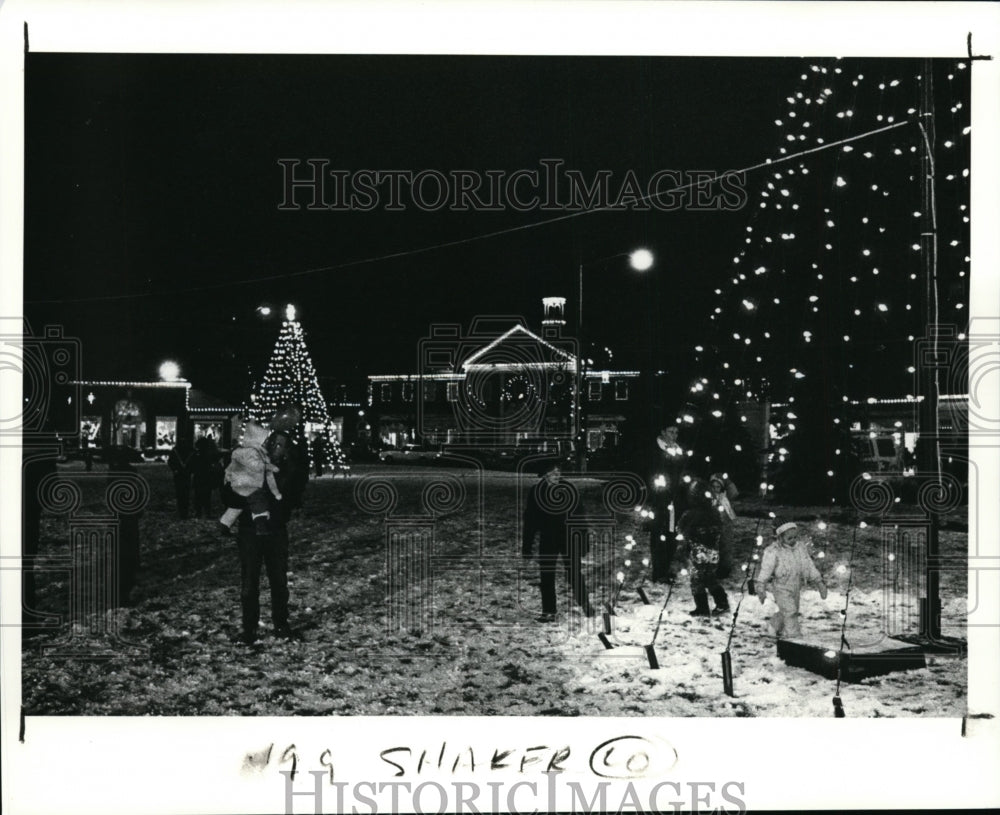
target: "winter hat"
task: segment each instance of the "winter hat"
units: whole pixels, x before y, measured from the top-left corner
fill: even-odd
[[[793,529],[797,529],[797,525],[793,522],[787,522],[777,527],[776,532],[777,535],[780,536],[785,532],[789,531]]]
[[[242,442],[243,446],[254,447],[263,445],[269,435],[267,429],[256,422],[250,421],[244,427]]]

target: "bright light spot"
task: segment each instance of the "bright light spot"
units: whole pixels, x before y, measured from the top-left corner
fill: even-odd
[[[654,260],[652,253],[647,249],[638,249],[631,253],[629,258],[631,267],[639,271],[645,271],[652,267]]]
[[[288,321],[292,321],[296,320],[296,309],[294,305],[288,304],[285,310],[285,319]]]
[[[180,376],[180,366],[175,362],[167,360],[163,362],[159,369],[159,375],[162,380],[167,381],[177,381]]]
[[[836,186],[838,187],[842,187],[846,186],[846,182],[842,177],[838,176],[836,180]]]

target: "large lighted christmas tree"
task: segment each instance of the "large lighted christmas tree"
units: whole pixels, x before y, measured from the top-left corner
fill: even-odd
[[[816,497],[843,492],[859,468],[851,458],[850,427],[866,428],[868,407],[887,398],[911,404],[915,415],[921,390],[919,348],[931,322],[945,327],[953,344],[966,341],[969,284],[969,73],[967,63],[939,59],[928,73],[924,62],[913,60],[825,60],[804,64],[799,87],[790,90],[785,108],[774,118],[780,146],[766,165],[748,174],[749,207],[742,247],[734,255],[727,274],[719,278],[703,341],[693,348],[702,374],[691,386],[689,407],[678,421],[694,424],[693,464],[707,458],[698,451],[750,403],[771,403],[771,476],[783,474],[786,488]],[[716,450],[703,467],[723,468],[741,450],[733,444],[728,452]],[[963,381],[942,383],[946,393],[962,393]],[[936,193],[929,208],[924,178]]]
[[[302,416],[302,423],[296,430],[300,442],[305,444],[309,453],[310,468],[315,468],[318,459],[326,470],[347,470],[348,466],[342,449],[336,437],[327,404],[322,395],[314,365],[307,348],[304,330],[297,319],[294,306],[289,304],[268,365],[257,392],[252,395],[248,411],[251,419],[265,422],[281,408],[290,405],[298,406]]]

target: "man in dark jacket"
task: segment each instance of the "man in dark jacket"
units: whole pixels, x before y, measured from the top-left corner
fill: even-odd
[[[687,508],[687,484],[683,479],[686,454],[678,442],[676,426],[666,426],[657,437],[656,459],[649,481],[650,508],[654,515],[648,523],[650,541],[651,581],[663,583],[669,582],[676,545],[676,524]]]
[[[192,453],[191,444],[186,439],[182,439],[175,445],[168,457],[168,466],[172,472],[179,519],[188,519],[189,512],[192,474],[190,468]]]
[[[292,409],[282,409],[270,423],[272,432],[264,446],[272,462],[279,468],[275,475],[278,488],[282,495],[281,500],[271,499],[267,535],[257,535],[250,513],[242,512],[238,525],[237,538],[241,567],[242,642],[250,645],[257,640],[260,611],[260,579],[262,566],[266,569],[271,596],[271,611],[275,635],[288,640],[294,636],[288,620],[288,604],[289,594],[287,580],[289,545],[287,525],[293,511],[300,507],[308,477],[308,465],[303,446],[294,439],[299,413]]]
[[[551,622],[555,620],[556,608],[555,577],[560,558],[576,602],[587,617],[594,616],[583,575],[581,563],[583,544],[578,542],[571,543],[568,537],[567,522],[569,502],[565,500],[567,487],[561,480],[561,471],[558,465],[553,465],[531,489],[524,509],[522,554],[525,559],[532,557],[535,535],[539,536],[539,560],[542,614],[538,622]]]

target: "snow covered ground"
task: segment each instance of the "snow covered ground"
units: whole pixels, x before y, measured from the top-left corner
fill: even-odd
[[[643,584],[651,604],[643,604],[635,590],[646,545],[631,515],[620,516],[610,546],[594,553],[587,571],[592,596],[600,603],[610,598],[623,555],[634,560],[616,606],[610,651],[598,640],[602,617],[586,620],[561,597],[557,623],[540,625],[536,565],[521,561],[517,536],[518,478],[508,473],[479,478],[470,471],[450,471],[462,484],[463,502],[438,514],[433,531],[434,576],[411,588],[412,626],[387,625],[385,515],[361,510],[356,490],[366,470],[357,467],[351,477],[312,481],[303,510],[291,528],[290,586],[293,624],[301,638],[288,642],[268,636],[269,592],[262,590],[263,643],[253,650],[232,642],[239,629],[239,570],[234,543],[215,534],[214,519],[178,521],[166,467],[140,467],[152,494],[142,519],[142,572],[135,606],[105,613],[102,623],[142,650],[97,660],[67,657],[51,650],[68,632],[45,634],[26,642],[23,660],[23,698],[26,714],[197,715],[342,715],[831,716],[835,682],[780,661],[764,620],[774,608],[750,596],[742,603],[731,647],[736,697],[723,694],[720,654],[725,648],[732,618],[695,619],[685,579],[676,584],[654,647],[661,667],[651,670],[643,646],[651,641],[667,587]],[[840,692],[848,717],[965,715],[967,660],[934,656],[927,667],[842,685]],[[915,598],[888,591],[883,540],[891,522],[858,533],[846,637],[854,648],[882,637],[887,601],[907,604],[890,617],[890,631],[913,624]],[[849,572],[847,568],[857,522],[840,514],[813,535],[831,591],[826,601],[807,589],[802,602],[804,638],[837,649]],[[394,518],[418,512],[425,485],[440,473],[398,469],[385,473],[399,493]],[[945,633],[962,635],[966,618],[965,571],[942,575]],[[66,554],[69,528],[66,517],[43,518],[42,563]],[[68,592],[65,575],[39,574],[41,609],[64,612]],[[752,556],[757,519],[740,516],[735,534],[737,562]],[[966,555],[967,534],[958,527],[941,534],[942,552],[959,560]],[[816,525],[816,509],[771,507],[781,517]],[[600,482],[590,478],[578,484],[587,501],[600,499]],[[741,571],[725,582],[733,607],[740,596]],[[80,632],[77,645],[110,637]],[[82,512],[99,512],[98,497],[86,499]],[[640,541],[630,554],[622,548],[628,533]],[[760,509],[736,503],[737,513]]]

